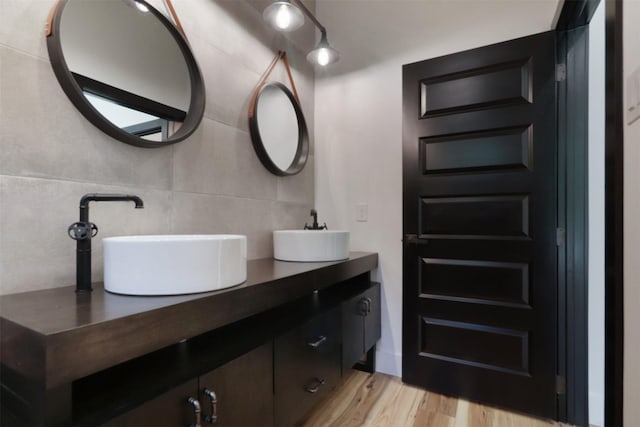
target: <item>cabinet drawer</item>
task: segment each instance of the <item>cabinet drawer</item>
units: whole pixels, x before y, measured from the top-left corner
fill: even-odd
[[[341,333],[340,310],[337,308],[319,316],[275,340],[274,367],[275,409],[275,425],[282,427],[293,425],[332,389],[337,385],[340,379],[341,365]]]

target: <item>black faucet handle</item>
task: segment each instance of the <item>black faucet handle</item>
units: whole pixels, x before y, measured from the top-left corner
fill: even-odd
[[[98,227],[94,223],[88,222],[75,222],[68,227],[68,235],[74,240],[84,240],[89,239],[97,235],[98,231]]]

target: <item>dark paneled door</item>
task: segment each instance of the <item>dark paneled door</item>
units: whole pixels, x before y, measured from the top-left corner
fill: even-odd
[[[557,293],[557,175],[556,168],[555,33],[546,33],[403,66],[403,172],[405,244],[403,258],[403,381],[434,391],[556,419]]]

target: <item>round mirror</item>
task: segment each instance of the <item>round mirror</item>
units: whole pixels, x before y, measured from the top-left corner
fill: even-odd
[[[257,154],[264,166],[271,172],[279,176],[292,175],[299,173],[303,169],[308,157],[308,133],[306,123],[300,106],[296,99],[285,85],[275,82],[263,86],[255,100],[253,107],[253,114],[250,118],[250,131],[253,144]]]
[[[84,116],[102,131],[123,142],[142,147],[157,147],[181,141],[194,132],[204,115],[205,91],[201,73],[186,41],[174,26],[157,10],[142,0],[62,0],[56,6],[47,40],[49,54],[54,72],[65,93]]]

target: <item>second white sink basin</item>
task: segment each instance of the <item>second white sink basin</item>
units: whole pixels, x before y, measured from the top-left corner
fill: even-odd
[[[120,294],[133,295],[176,295],[212,291],[236,285],[245,281],[247,276],[247,247],[246,236],[240,235],[150,235],[148,236],[134,236],[112,237],[103,239],[104,251],[104,286],[107,291]]]
[[[349,232],[340,230],[279,230],[273,232],[274,254],[274,259],[285,261],[310,262],[335,261],[342,260],[349,258]]]

